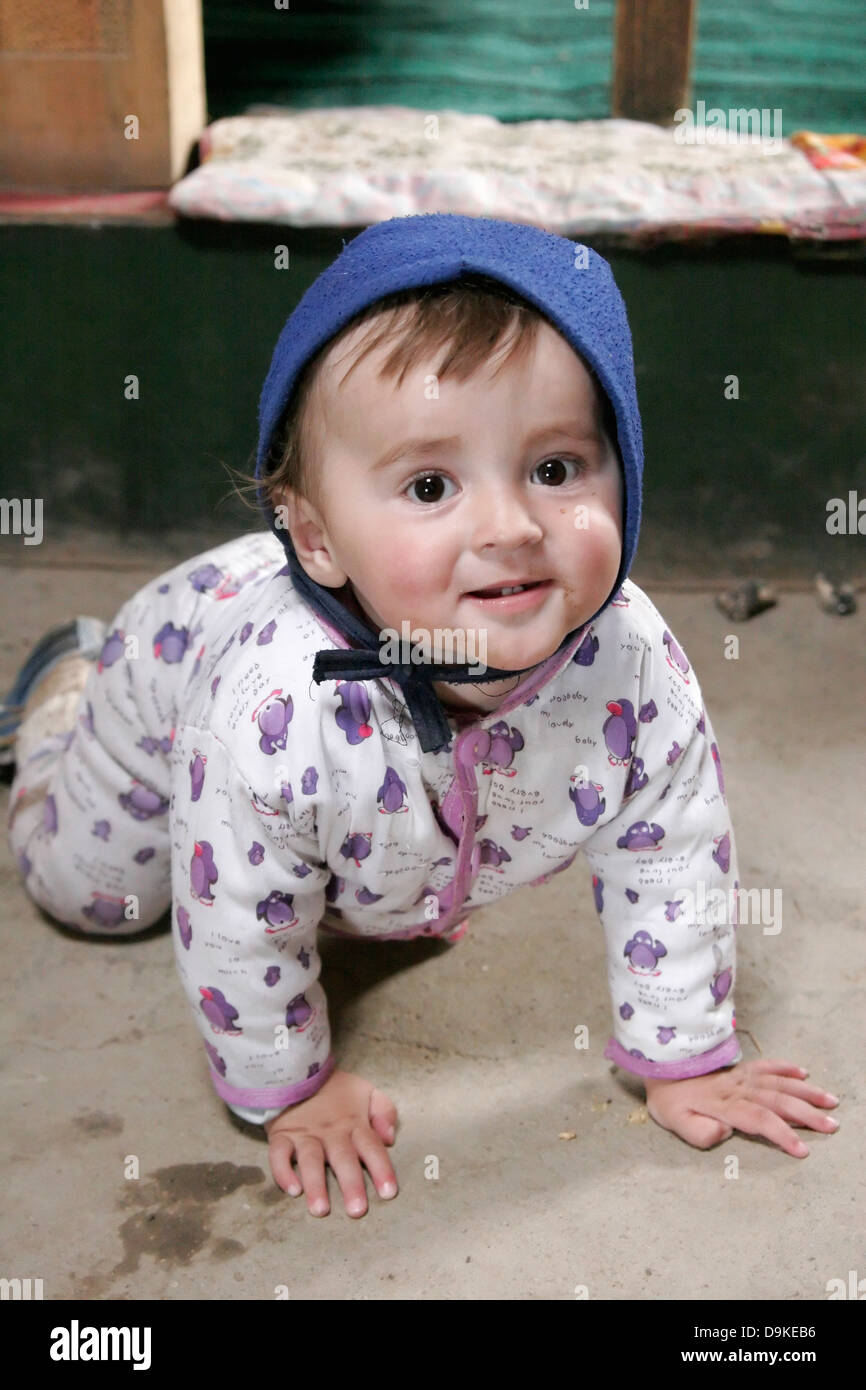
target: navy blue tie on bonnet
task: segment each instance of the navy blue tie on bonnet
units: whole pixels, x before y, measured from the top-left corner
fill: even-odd
[[[457,279],[463,274],[480,274],[497,279],[535,305],[594,370],[613,406],[624,484],[623,542],[620,569],[609,596],[589,621],[605,609],[627,576],[636,550],[640,521],[643,460],[642,432],[635,385],[631,335],[625,306],[607,261],[589,248],[539,228],[489,219],[437,213],[394,218],[370,227],[353,239],[306,291],[280,333],[260,399],[256,478],[264,479],[271,448],[303,364],[365,306],[395,291]],[[271,530],[283,542],[294,589],[355,647],[321,650],[314,659],[313,680],[317,683],[336,679],[371,680],[387,676],[400,686],[424,752],[448,746],[453,735],[432,682],[479,682],[478,666],[465,664],[400,663],[383,659],[380,634],[350,611],[333,590],[310,579],[299,561],[287,529],[260,488],[258,498]],[[484,682],[522,674],[529,669],[485,668]],[[564,636],[561,651],[580,629]]]

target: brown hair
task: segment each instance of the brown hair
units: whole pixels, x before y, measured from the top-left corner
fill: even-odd
[[[294,383],[291,399],[274,433],[261,481],[240,473],[250,487],[264,489],[272,507],[286,488],[308,499],[320,512],[322,496],[310,422],[310,402],[322,360],[361,324],[370,321],[372,325],[342,382],[369,353],[388,340],[397,340],[378,371],[379,379],[396,378],[399,387],[408,371],[441,348],[445,351],[435,374],[440,381],[451,375],[462,383],[491,358],[503,339],[507,347],[494,375],[512,358],[523,356],[535,341],[538,324],[547,320],[539,309],[503,283],[473,272],[456,280],[396,291],[364,307],[305,363]],[[590,364],[583,362],[595,385],[602,426],[616,449],[617,433],[614,411]]]

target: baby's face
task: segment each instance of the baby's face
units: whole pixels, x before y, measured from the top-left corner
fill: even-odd
[[[495,377],[487,363],[464,383],[449,378],[431,387],[429,362],[406,374],[401,385],[375,376],[391,345],[386,343],[367,355],[340,387],[367,325],[359,326],[324,363],[315,394],[314,428],[323,492],[323,515],[302,500],[303,522],[289,521],[298,556],[311,578],[331,588],[349,582],[358,604],[375,628],[402,631],[403,620],[433,635],[436,628],[466,632],[467,652],[483,652],[487,666],[512,669],[536,665],[554,653],[567,633],[583,624],[605,601],[618,574],[621,557],[622,484],[619,462],[611,442],[601,434],[593,383],[581,361],[555,330],[542,321],[532,351],[509,362]],[[540,584],[535,592],[500,600],[479,598],[476,590],[523,582]]]

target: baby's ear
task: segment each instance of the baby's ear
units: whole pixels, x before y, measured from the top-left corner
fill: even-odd
[[[348,577],[337,562],[324,519],[314,504],[307,497],[288,489],[284,495],[288,528],[294,549],[299,561],[310,578],[327,587],[343,587]]]

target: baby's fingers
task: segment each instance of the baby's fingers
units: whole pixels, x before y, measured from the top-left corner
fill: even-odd
[[[753,1059],[743,1065],[743,1070],[757,1074],[766,1073],[774,1073],[780,1075],[804,1078],[807,1073],[805,1069],[789,1061],[781,1059]]]
[[[763,1104],[740,1099],[728,1102],[715,1113],[717,1118],[725,1120],[738,1130],[748,1134],[762,1135],[792,1156],[803,1157],[809,1153],[807,1146],[800,1140],[793,1130],[780,1116]]]
[[[765,1106],[787,1121],[805,1127],[826,1132],[834,1132],[838,1127],[838,1121],[833,1117],[816,1108],[816,1103],[810,1103],[807,1098],[790,1093],[787,1089],[777,1088],[764,1089],[757,1086],[753,1093],[755,1102]],[[822,1097],[824,1093],[817,1091],[818,1098]],[[828,1103],[819,1099],[817,1104]]]
[[[295,1196],[300,1194],[301,1188],[292,1166],[292,1158],[295,1152],[295,1145],[288,1133],[278,1131],[269,1138],[269,1162],[273,1178],[277,1186]]]

